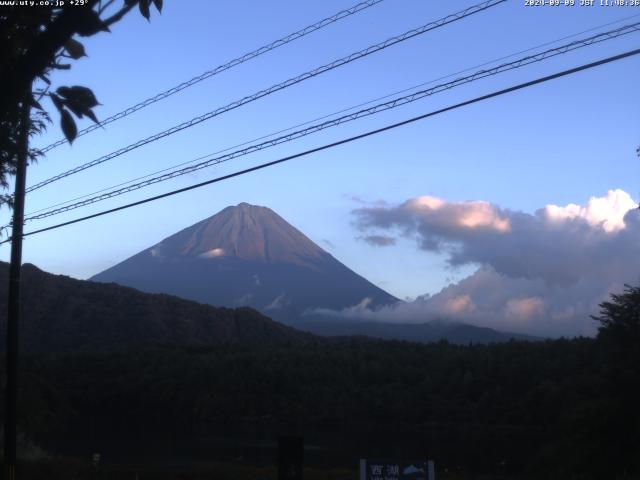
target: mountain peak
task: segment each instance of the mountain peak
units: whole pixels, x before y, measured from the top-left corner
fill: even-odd
[[[266,207],[253,205],[245,202],[227,207],[220,212],[162,241],[149,250],[149,255],[164,257],[189,256],[209,260],[228,258],[237,258],[265,263],[290,263],[310,266],[328,254],[272,210]]]
[[[250,204],[246,202],[242,202],[234,206],[229,206],[224,209],[218,213],[221,213],[226,210],[238,211],[245,213],[259,215],[260,213],[267,214],[272,214],[276,215],[274,211],[264,206]],[[212,217],[209,218],[214,218],[217,214]]]
[[[243,209],[260,208],[264,208],[268,210],[271,210],[267,208],[267,207],[255,205],[250,204],[246,202],[242,202],[234,207],[226,207],[229,208],[238,208]]]

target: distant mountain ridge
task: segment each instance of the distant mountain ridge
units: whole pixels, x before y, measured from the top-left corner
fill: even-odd
[[[323,336],[366,336],[386,340],[398,340],[425,343],[436,342],[443,340],[456,344],[505,342],[511,340],[538,341],[542,338],[509,332],[499,331],[486,327],[480,327],[468,324],[436,320],[422,323],[390,323],[366,321],[359,321],[350,319],[338,320],[316,319],[299,326],[300,330]]]
[[[305,312],[316,308],[341,309],[349,307],[369,298],[373,307],[397,302],[397,299],[348,268],[269,208],[242,203],[230,207],[171,236],[91,278],[99,282],[113,282],[153,293],[166,293],[208,304],[231,307],[250,306],[275,319],[296,326],[302,321]]]

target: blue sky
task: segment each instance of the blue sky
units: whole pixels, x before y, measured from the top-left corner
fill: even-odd
[[[400,298],[435,292],[473,272],[478,267],[470,264],[452,268],[445,254],[417,249],[414,238],[400,238],[395,248],[377,248],[359,240],[352,211],[380,200],[395,205],[425,194],[454,202],[482,200],[509,210],[532,213],[548,204],[585,204],[590,198],[618,188],[638,198],[640,169],[635,149],[640,142],[640,91],[637,87],[640,59],[633,58],[442,115],[403,128],[233,180],[76,225],[29,237],[25,242],[23,259],[49,271],[85,279],[187,226],[241,201],[270,207],[351,268]],[[411,40],[275,94],[28,195],[26,213],[81,195],[479,64],[594,27],[640,13],[640,7],[526,7],[523,0],[514,0]],[[89,57],[75,63],[72,70],[54,75],[54,85],[89,85],[103,105],[95,111],[102,118],[355,3],[351,1],[298,2],[290,0],[217,2],[206,0],[168,1],[161,16],[154,13],[150,24],[135,12],[113,27],[111,32],[84,41]],[[386,0],[381,4],[213,78],[105,128],[56,149],[28,172],[29,185],[266,87],[475,3],[467,1]],[[28,231],[200,181],[375,128],[539,76],[638,47],[640,34],[636,33],[536,65],[460,87],[407,106],[102,203],[25,226]],[[43,146],[61,137],[57,123],[35,144]],[[1,246],[0,256],[8,259],[8,245]]]

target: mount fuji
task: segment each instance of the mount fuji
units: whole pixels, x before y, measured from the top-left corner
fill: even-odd
[[[372,307],[398,302],[396,298],[371,283],[345,266],[269,208],[243,203],[230,207],[171,236],[91,278],[95,282],[112,282],[152,293],[167,293],[198,302],[227,307],[249,306],[276,320],[293,325],[304,323],[306,314],[318,308],[338,310],[355,305],[366,299]]]

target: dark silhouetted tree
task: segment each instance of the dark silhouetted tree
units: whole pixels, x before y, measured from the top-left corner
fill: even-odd
[[[0,77],[2,81],[0,93],[0,187],[7,188],[9,177],[15,174],[16,158],[19,150],[20,106],[27,101],[31,104],[33,113],[30,124],[30,135],[42,132],[50,121],[50,116],[40,102],[48,97],[59,114],[61,129],[70,143],[78,133],[74,118],[87,117],[94,121],[98,121],[93,110],[99,103],[90,88],[82,86],[61,86],[56,88],[51,84],[50,75],[54,70],[71,68],[70,61],[77,60],[86,55],[84,46],[76,37],[89,37],[102,32],[109,32],[109,27],[120,20],[137,5],[143,17],[149,19],[151,3],[161,12],[163,0],[121,0],[119,7],[114,0],[83,0],[81,5],[67,1],[62,6],[17,5],[0,7]],[[35,161],[41,154],[37,149],[29,149],[29,162]],[[0,201],[10,202],[11,196],[4,195]]]
[[[603,362],[602,367],[611,404],[606,416],[609,436],[607,445],[612,454],[611,463],[615,463],[621,473],[640,470],[640,295],[640,288],[626,285],[623,293],[611,295],[611,300],[600,304],[600,315],[592,317],[600,323],[597,339],[601,349]]]
[[[599,322],[598,339],[618,355],[626,356],[631,355],[628,359],[639,358],[640,352],[640,310],[640,287],[634,287],[627,285],[623,293],[611,295],[611,300],[600,304],[600,315],[592,317]]]

